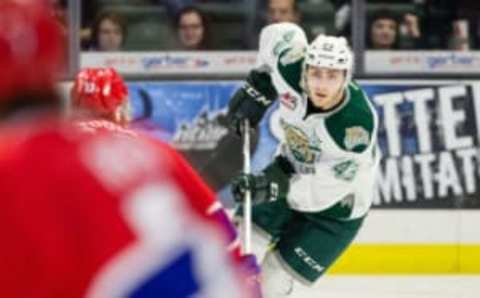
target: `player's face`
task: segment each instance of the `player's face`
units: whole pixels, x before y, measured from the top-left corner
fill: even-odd
[[[180,20],[179,27],[179,38],[184,47],[188,49],[195,49],[199,47],[203,39],[204,35],[204,30],[201,17],[195,12],[191,12],[183,15]]]
[[[106,19],[101,22],[99,26],[98,37],[98,44],[99,50],[104,51],[117,51],[121,50],[123,40],[122,29],[118,24],[114,22],[109,19]]]
[[[306,82],[308,90],[308,94],[309,98],[315,107],[324,109],[328,109],[336,105],[343,96],[343,88],[345,80],[345,70],[332,69],[321,67],[308,66],[306,72]]]
[[[379,19],[373,23],[371,29],[371,39],[373,48],[382,49],[389,49],[393,47],[395,43],[397,33],[397,24],[394,20],[388,19]]]

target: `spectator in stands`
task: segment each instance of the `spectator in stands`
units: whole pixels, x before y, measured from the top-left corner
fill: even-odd
[[[373,26],[375,22],[378,26],[375,28],[379,34],[383,31],[383,37],[386,38],[388,33],[390,38],[395,34],[396,43],[392,49],[409,49],[422,48],[425,46],[422,31],[421,21],[416,10],[418,2],[423,0],[389,0],[388,2],[384,0],[369,0],[368,4],[382,5],[384,7],[373,11],[373,13],[368,15],[367,47],[371,49],[375,49],[371,42],[372,37],[382,38],[380,35],[372,36]],[[337,34],[349,38],[351,37],[351,29],[352,7],[351,0],[330,0],[336,11],[335,16],[335,27]],[[395,9],[399,5],[411,7],[411,11],[406,12],[400,12]],[[388,27],[396,27],[396,33],[391,30],[386,33]],[[380,30],[382,28],[385,30]]]
[[[267,10],[267,23],[270,24],[274,23],[283,22],[299,23],[300,19],[300,12],[298,6],[297,0],[269,0]]]
[[[82,12],[81,19],[81,28],[80,35],[82,44],[82,48],[88,48],[89,41],[91,37],[91,22],[93,18],[92,16],[98,8],[98,4],[96,0],[91,0],[87,1],[81,1],[81,6]],[[51,14],[58,22],[60,24],[64,34],[67,35],[68,28],[67,17],[67,8],[68,10],[67,0],[47,0],[46,2],[50,5],[51,9]]]
[[[207,50],[211,49],[210,30],[210,25],[207,16],[199,9],[193,6],[188,6],[180,10],[175,19],[175,26],[180,49],[185,50]]]
[[[394,49],[398,48],[399,22],[397,18],[394,13],[389,10],[383,9],[378,11],[371,17],[368,33],[367,46],[369,49],[386,50]]]
[[[260,13],[255,21],[254,35],[252,32],[246,32],[245,41],[245,47],[251,49],[258,49],[259,34],[262,28],[270,24],[282,22],[288,22],[295,23],[300,25],[301,19],[301,14],[297,0],[269,0],[267,1],[258,1],[259,4],[257,8]],[[307,36],[309,36],[308,28],[304,28],[307,32]]]
[[[462,0],[453,1],[441,0],[422,0],[423,13],[425,16],[425,26],[430,47],[434,49],[469,50],[477,46],[480,40],[480,1]]]
[[[113,12],[106,11],[99,14],[96,19],[93,25],[92,30],[92,37],[90,49],[98,51],[118,51],[122,50],[126,38],[127,32],[126,25],[120,15]]]
[[[461,49],[466,50],[475,48],[478,49],[480,45],[480,1],[459,0],[454,2],[457,7],[457,18],[453,25],[453,37],[457,44]]]
[[[413,13],[405,13],[401,20],[394,12],[388,9],[383,8],[374,12],[370,19],[368,29],[367,48],[377,50],[411,49],[419,48],[423,47],[421,37],[422,39],[418,17]]]

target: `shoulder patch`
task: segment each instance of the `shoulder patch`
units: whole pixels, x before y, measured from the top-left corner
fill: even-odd
[[[375,115],[376,111],[368,104],[368,99],[361,89],[356,90],[351,83],[350,88],[350,102],[339,111],[336,113],[327,117],[325,121],[326,128],[334,141],[341,149],[357,153],[361,153],[367,149],[374,138],[374,134],[376,134],[375,121]]]
[[[368,147],[368,146],[370,142],[370,134],[366,129],[361,126],[354,126],[345,129],[345,135],[344,140],[343,142],[346,149],[353,151],[356,147],[361,146],[363,146]]]

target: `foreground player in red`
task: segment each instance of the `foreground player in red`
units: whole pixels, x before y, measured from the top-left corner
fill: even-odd
[[[127,128],[132,118],[127,86],[122,78],[114,68],[85,68],[76,75],[75,80],[70,92],[74,117],[78,120],[74,123],[83,131],[88,133],[111,132],[121,135],[150,138]],[[181,155],[173,150],[170,150],[170,158],[182,167],[182,171],[189,175],[179,175],[178,179],[182,180],[186,184],[195,185],[197,189],[195,193],[190,194],[191,203],[201,212],[219,223],[223,228],[228,236],[228,249],[238,256],[239,252],[239,239],[234,226],[229,219],[221,203],[216,199],[215,195],[206,185]],[[158,145],[166,147],[163,143]]]
[[[27,298],[132,297],[251,297],[237,263],[225,252],[225,232],[213,221],[208,219],[198,206],[191,204],[191,196],[203,191],[178,159],[170,148],[142,138],[125,138],[111,133],[85,134],[74,125],[60,120],[60,101],[53,91],[55,79],[63,51],[60,31],[43,8],[30,4],[19,4],[15,1],[2,1],[0,5],[0,66],[3,74],[0,79],[0,233],[2,237],[0,248],[0,281],[2,296]]]

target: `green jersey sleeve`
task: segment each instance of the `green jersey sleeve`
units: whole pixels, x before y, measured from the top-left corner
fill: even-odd
[[[346,151],[361,153],[367,149],[375,138],[376,130],[376,121],[374,108],[364,92],[354,82],[348,85],[349,101],[343,109],[336,113],[328,117],[325,121],[326,127],[330,135],[337,145],[337,146]]]

